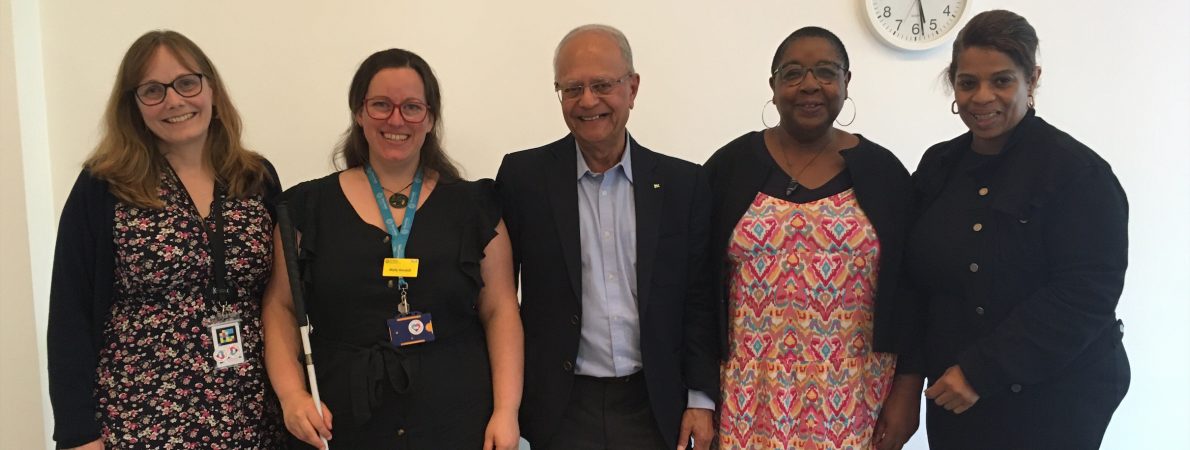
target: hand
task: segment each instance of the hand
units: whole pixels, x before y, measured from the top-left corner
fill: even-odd
[[[961,369],[958,365],[953,365],[946,370],[943,375],[929,388],[924,392],[927,398],[933,400],[938,405],[956,414],[961,414],[973,406],[981,398],[966,380]]]
[[[682,418],[677,450],[686,450],[690,437],[693,436],[695,449],[709,449],[715,432],[713,422],[713,411],[709,409],[697,408],[689,408],[685,410]]]
[[[295,437],[316,448],[323,449],[323,439],[330,441],[332,436],[331,432],[332,426],[332,413],[323,402],[322,406],[323,417],[321,418],[310,394],[304,391],[300,391],[280,398],[286,427]]]
[[[498,411],[494,412],[486,428],[485,435],[484,450],[514,450],[519,448],[520,433],[516,410],[510,411]]]
[[[102,437],[93,441],[80,446],[69,449],[67,450],[104,450],[105,448]]]
[[[919,424],[920,406],[923,382],[921,376],[911,375],[897,375],[894,379],[892,388],[882,407],[876,426],[873,438],[873,447],[879,450],[900,450],[918,428]]]

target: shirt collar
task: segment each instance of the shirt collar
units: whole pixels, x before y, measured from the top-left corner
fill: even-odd
[[[631,184],[633,181],[631,155],[631,139],[626,132],[625,147],[620,162],[610,168],[607,172],[615,171],[618,168],[622,169],[623,173]],[[595,175],[589,168],[581,152],[580,147],[576,139],[575,145],[577,162],[576,181],[588,174]]]

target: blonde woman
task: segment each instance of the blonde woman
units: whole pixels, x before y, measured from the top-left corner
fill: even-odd
[[[183,448],[236,449],[280,448],[282,435],[277,405],[268,392],[262,359],[260,301],[272,267],[272,202],[278,191],[277,177],[268,161],[242,146],[240,119],[214,66],[200,48],[180,33],[153,30],[134,41],[122,60],[105,114],[103,137],[74,185],[61,216],[54,262],[48,335],[50,393],[55,419],[54,438],[60,448]]]

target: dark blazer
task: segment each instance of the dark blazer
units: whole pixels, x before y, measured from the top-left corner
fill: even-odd
[[[656,421],[667,442],[675,447],[688,389],[701,390],[713,398],[718,396],[718,369],[714,312],[704,261],[709,224],[708,186],[699,166],[650,151],[632,140],[631,145],[637,240],[637,297],[640,319],[643,372]],[[525,334],[525,378],[520,420],[522,434],[534,445],[545,445],[551,440],[570,398],[581,327],[581,275],[576,144],[572,135],[548,145],[505,155],[496,180],[513,248],[514,265],[520,273],[521,313]]]
[[[914,335],[909,330],[915,317],[900,307],[906,297],[900,285],[902,251],[910,218],[911,184],[909,175],[903,164],[890,151],[860,136],[860,145],[840,152],[852,177],[857,200],[875,229],[881,246],[875,308],[873,347],[876,351],[897,353],[902,341]],[[713,202],[710,261],[716,272],[714,294],[718,303],[721,351],[726,354],[728,347],[728,262],[726,254],[732,231],[766,181],[772,169],[777,171],[763,146],[763,132],[751,132],[734,140],[715,152],[705,165],[711,186]],[[902,373],[916,369],[916,364],[906,364],[903,371],[899,362],[897,372]]]
[[[907,271],[923,302],[925,374],[934,380],[955,363],[981,398],[971,410],[957,416],[930,404],[927,412],[931,448],[1096,448],[1110,417],[1128,388],[1130,374],[1122,342],[1122,326],[1115,314],[1127,265],[1127,198],[1109,165],[1088,147],[1034,115],[1031,109],[1013,131],[1000,154],[979,165],[962,163],[971,151],[971,132],[931,147],[924,155],[913,178],[921,216],[911,232],[906,258]],[[940,249],[936,242],[953,243],[952,248]],[[972,222],[981,223],[978,233],[972,233]]]

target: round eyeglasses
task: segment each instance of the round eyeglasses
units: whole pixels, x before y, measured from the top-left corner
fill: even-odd
[[[200,73],[184,74],[176,78],[170,83],[166,84],[158,82],[148,82],[135,87],[133,91],[136,98],[145,106],[153,106],[161,103],[165,100],[167,93],[167,89],[171,88],[180,96],[189,98],[196,96],[202,92],[202,79],[204,75]]]
[[[378,97],[365,98],[364,105],[365,111],[370,118],[377,120],[388,120],[392,115],[394,110],[398,110],[405,122],[412,123],[419,123],[424,121],[428,117],[429,106],[425,103],[418,100],[408,100],[399,104],[386,97]]]
[[[806,67],[791,64],[780,67],[772,74],[779,82],[787,86],[795,86],[801,84],[805,79],[808,74],[813,73],[818,83],[828,85],[832,84],[839,80],[843,74],[843,70],[840,65],[833,63],[829,63],[810,67]]]

